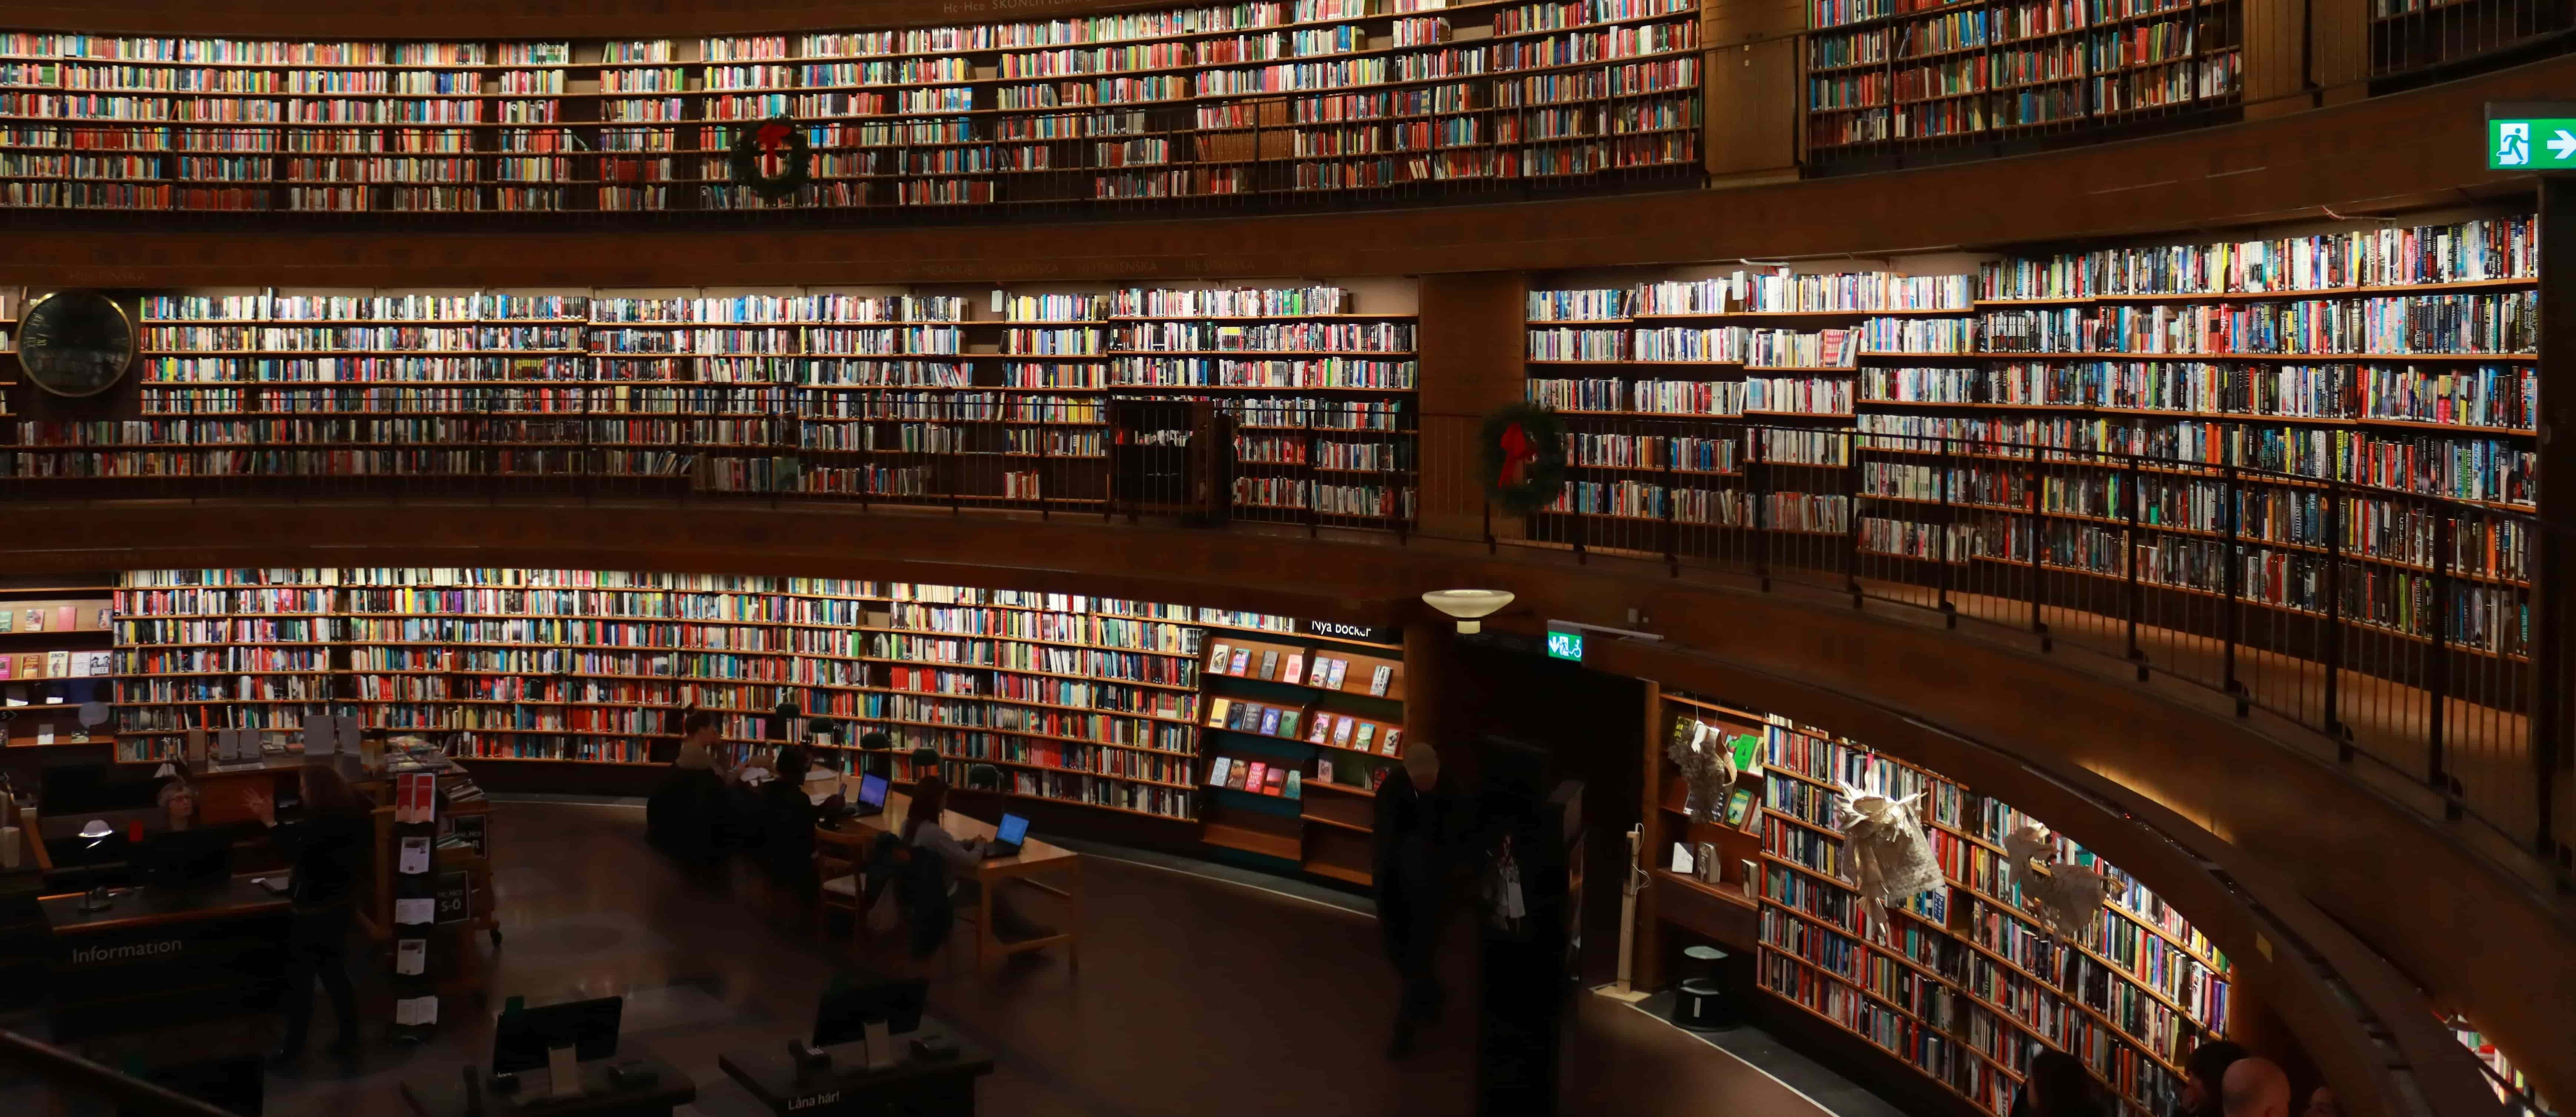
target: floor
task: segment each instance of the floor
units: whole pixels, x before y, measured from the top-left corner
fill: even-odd
[[[1094,857],[1085,874],[1089,912],[1078,975],[1054,950],[978,975],[968,954],[953,947],[930,964],[932,1014],[997,1055],[999,1070],[982,1084],[982,1111],[1019,1117],[1118,1117],[1290,1113],[1435,1117],[1472,1112],[1473,989],[1455,972],[1448,1020],[1409,1061],[1385,1059],[1392,987],[1365,903],[1248,876],[1236,881],[1144,861]],[[806,1030],[824,976],[846,961],[900,965],[899,948],[818,943],[801,925],[765,918],[749,881],[712,884],[683,874],[643,845],[640,810],[620,805],[504,802],[493,823],[505,944],[492,954],[491,1003],[450,998],[436,1039],[417,1047],[378,1046],[349,1072],[318,1059],[305,1071],[270,1077],[268,1113],[280,1117],[399,1113],[398,1081],[449,1075],[489,1045],[489,1017],[502,995],[525,995],[531,1003],[622,993],[627,1044],[650,1047],[697,1080],[700,1098],[684,1114],[749,1117],[765,1111],[715,1067],[722,1050],[775,1045]],[[1748,1029],[1705,1042],[1621,1001],[1580,994],[1564,1062],[1563,1113],[1885,1117],[1894,1111]],[[17,1109],[31,1085],[0,1082],[0,1111],[81,1113],[79,1104]],[[235,1046],[257,1038],[256,1028],[186,1041]],[[1724,1052],[1739,1046],[1806,1092]]]

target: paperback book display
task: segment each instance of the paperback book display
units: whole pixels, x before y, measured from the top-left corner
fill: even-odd
[[[1260,0],[1058,20],[674,40],[459,43],[276,42],[0,31],[0,205],[51,208],[457,212],[931,206],[1303,194],[1470,182],[1617,178],[1698,166],[1701,86],[1697,0],[1589,0],[1575,5],[1512,0]],[[788,117],[811,153],[803,184],[773,201],[735,184],[731,151],[745,128]]]

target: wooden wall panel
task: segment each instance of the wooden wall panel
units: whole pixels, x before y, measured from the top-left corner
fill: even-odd
[[[2238,894],[2209,879],[2192,858],[2207,856],[2327,958],[2396,1033],[2400,1051],[2440,1097],[2476,1073],[2446,1061],[2466,1057],[2433,1023],[2415,987],[2470,1010],[2489,1033],[2537,1071],[2544,1094],[2569,1096],[2576,1062],[2576,930],[2555,903],[2470,845],[2468,830],[2444,830],[2323,762],[2292,726],[2233,718],[2200,690],[2135,685],[2081,657],[2036,655],[1889,614],[1669,579],[1649,568],[1602,561],[1578,568],[1546,556],[1417,539],[1412,546],[1102,525],[1096,520],[1039,522],[712,502],[626,505],[599,504],[219,501],[140,507],[109,503],[12,507],[17,522],[46,524],[43,546],[0,552],[0,572],[311,563],[526,564],[876,577],[1116,594],[1391,626],[1421,617],[1420,591],[1465,585],[1502,586],[1522,595],[1505,626],[1551,617],[1628,627],[1627,609],[1646,606],[1669,645],[1600,641],[1589,665],[1703,693],[1733,697],[1897,751],[2047,818],[2172,899],[2244,966],[2263,999],[2304,1037],[2338,1089],[2380,1090],[2372,1046],[2329,989],[2304,987],[2298,967],[2263,963],[2258,922]],[[2165,842],[2119,816],[2147,819],[2164,835],[2222,835],[2185,848]],[[2009,742],[2017,757],[2005,758],[1970,741]],[[2342,935],[2346,926],[2397,971]]]
[[[1807,6],[1797,0],[1712,0],[1704,6],[1703,43],[1710,51],[1705,57],[1704,87],[1705,151],[1708,172],[1721,182],[1750,183],[1793,177],[1801,158],[1803,43],[1797,36],[1808,26]]]
[[[1525,397],[1527,276],[1516,272],[1424,276],[1421,285],[1419,410],[1425,416],[1481,416]],[[1439,535],[1474,537],[1483,531],[1484,494],[1467,470],[1429,468],[1430,463],[1472,461],[1478,452],[1473,446],[1449,444],[1465,436],[1464,424],[1453,422],[1427,425],[1418,457],[1424,468],[1418,502],[1422,530]]]
[[[968,228],[515,233],[189,232],[183,219],[159,218],[148,235],[66,227],[55,215],[1,213],[13,250],[0,264],[0,283],[120,287],[220,285],[395,286],[582,285],[619,286],[1183,278],[1255,275],[1387,275],[1562,268],[2003,245],[2317,216],[2322,205],[2353,212],[2461,200],[2461,191],[2528,192],[2529,179],[2481,171],[2479,120],[2485,101],[2547,99],[2576,84],[2576,57],[2563,57],[2437,87],[2280,118],[2010,159],[1718,191],[1687,191],[1581,200],[1324,215]],[[471,225],[449,217],[438,229]]]

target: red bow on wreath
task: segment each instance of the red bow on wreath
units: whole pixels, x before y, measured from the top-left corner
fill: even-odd
[[[792,131],[787,125],[776,120],[762,125],[755,134],[755,141],[760,151],[761,169],[764,176],[774,177],[782,173],[783,150]]]
[[[1527,467],[1537,459],[1538,449],[1519,423],[1512,423],[1500,434],[1500,444],[1504,454],[1501,483],[1505,487],[1516,486],[1524,480]]]

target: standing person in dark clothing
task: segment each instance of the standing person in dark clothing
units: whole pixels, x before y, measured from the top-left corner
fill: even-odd
[[[1469,810],[1453,776],[1444,781],[1439,755],[1429,741],[1415,740],[1407,744],[1400,769],[1390,774],[1376,792],[1374,873],[1381,933],[1388,955],[1399,975],[1402,992],[1388,1057],[1401,1059],[1412,1052],[1416,1027],[1439,1018],[1446,997],[1437,977],[1434,955],[1444,926],[1455,907],[1454,877],[1463,855]]]
[[[329,764],[308,764],[300,770],[300,789],[307,816],[281,826],[271,806],[263,805],[258,810],[282,856],[292,865],[291,914],[284,1008],[286,1033],[271,1061],[285,1065],[301,1058],[312,1015],[313,987],[317,980],[329,994],[339,1030],[330,1054],[344,1061],[356,1058],[360,1045],[360,1029],[351,982],[346,969],[347,945],[361,872],[374,836],[372,803],[353,789]]]

